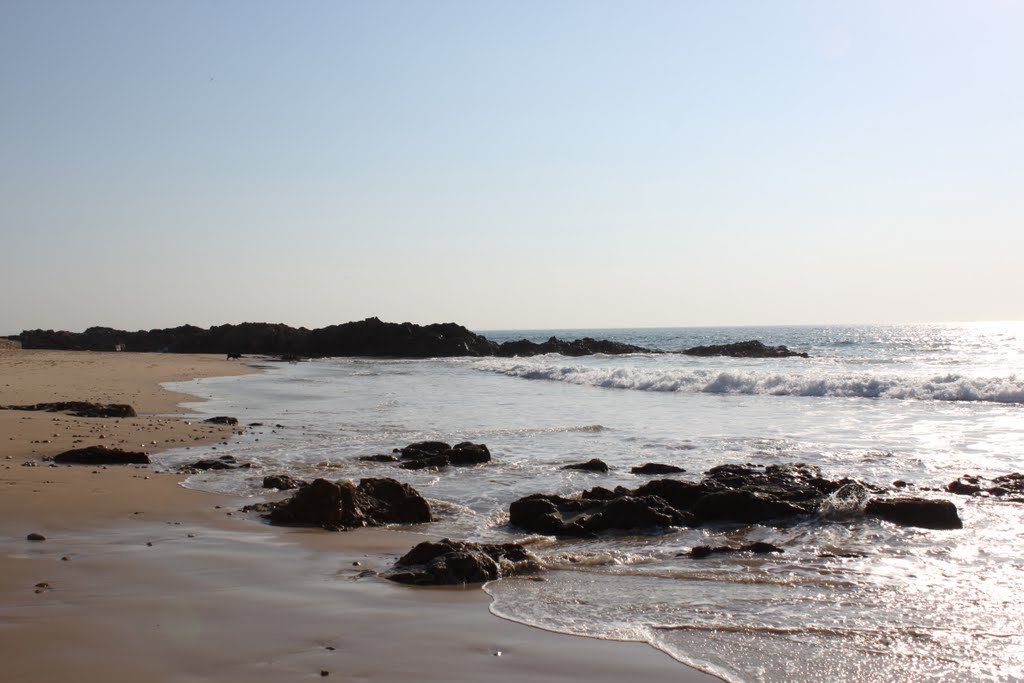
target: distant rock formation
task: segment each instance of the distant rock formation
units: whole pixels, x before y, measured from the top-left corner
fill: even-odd
[[[284,355],[292,357],[361,356],[396,357],[436,357],[493,355],[498,345],[454,323],[435,324],[423,326],[407,323],[386,323],[374,318],[311,330],[268,323],[247,323],[217,326],[205,329],[190,325],[167,329],[131,332],[93,326],[81,333],[46,330],[23,331],[17,338],[25,349],[113,351],[119,348],[133,352],[150,352]]]
[[[13,337],[26,349],[191,353],[224,354],[227,359],[256,354],[277,356],[284,360],[326,357],[353,357],[422,358],[472,356],[526,357],[554,353],[572,357],[600,354],[614,355],[636,353],[658,354],[666,352],[624,343],[590,338],[563,341],[553,336],[542,344],[524,339],[499,344],[456,323],[421,325],[410,323],[389,323],[373,318],[315,329],[268,323],[247,323],[217,326],[205,329],[190,325],[173,328],[130,332],[104,327],[91,327],[80,333],[48,330],[27,330]],[[757,340],[731,344],[697,347],[681,352],[692,356],[723,355],[742,357],[767,357],[808,356],[781,346],[770,348]]]
[[[694,347],[681,352],[686,355],[699,356],[722,356],[752,358],[758,358],[809,357],[807,353],[791,351],[785,346],[768,346],[757,340],[744,341],[726,344]]]
[[[587,337],[575,340],[564,341],[552,336],[545,342],[539,344],[525,339],[521,340],[502,343],[496,350],[494,355],[505,357],[524,357],[555,353],[567,356],[575,357],[598,354],[618,355],[633,353],[662,353],[658,351],[624,343],[605,340],[597,340]]]

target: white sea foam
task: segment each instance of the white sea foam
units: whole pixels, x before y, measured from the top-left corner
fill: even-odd
[[[744,369],[719,370],[721,369],[574,365],[537,361],[485,361],[478,364],[479,369],[525,379],[555,381],[586,386],[644,391],[815,397],[845,397],[1012,403],[1024,403],[1024,379],[1013,375],[1006,377],[970,377],[954,374],[927,377],[852,373],[848,374],[783,373]]]

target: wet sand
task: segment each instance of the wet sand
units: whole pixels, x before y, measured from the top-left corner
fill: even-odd
[[[131,403],[141,415],[133,419],[74,418],[62,413],[0,411],[0,626],[5,681],[274,681],[322,678],[350,681],[470,681],[571,680],[716,681],[643,644],[611,642],[554,634],[497,618],[487,612],[488,598],[480,589],[419,589],[396,585],[361,572],[381,569],[429,534],[376,529],[342,533],[269,527],[237,512],[244,501],[181,488],[180,475],[156,473],[146,467],[51,466],[40,458],[75,447],[101,444],[150,450],[230,439],[232,428],[195,423],[175,416],[180,402],[197,399],[161,389],[158,382],[257,371],[221,356],[0,350],[0,405],[72,400]],[[46,535],[45,542],[26,541],[29,532]]]

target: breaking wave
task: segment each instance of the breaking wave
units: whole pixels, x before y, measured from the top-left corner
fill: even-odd
[[[564,382],[578,385],[642,391],[816,397],[845,397],[1007,403],[1024,403],[1024,379],[1013,375],[1006,377],[970,377],[954,374],[925,377],[901,376],[875,376],[867,374],[787,374],[741,370],[617,367],[511,362],[488,362],[477,365],[480,370],[526,379]]]

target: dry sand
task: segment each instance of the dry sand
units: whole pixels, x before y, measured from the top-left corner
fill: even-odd
[[[384,530],[339,533],[268,527],[236,512],[242,501],[181,488],[178,475],[154,473],[146,467],[51,467],[40,458],[74,447],[101,444],[156,449],[227,438],[231,428],[198,424],[167,416],[189,397],[161,389],[157,382],[254,371],[242,363],[224,361],[222,356],[25,351],[0,348],[0,405],[72,400],[131,403],[141,416],[134,419],[75,418],[62,414],[0,410],[0,653],[4,682],[79,681],[275,681],[320,679],[352,681],[516,681],[532,679],[546,681],[716,681],[643,644],[609,642],[549,633],[494,617],[487,612],[488,597],[479,589],[419,589],[396,585],[359,572],[379,569],[427,535]],[[25,540],[33,532],[47,536],[41,543]]]

